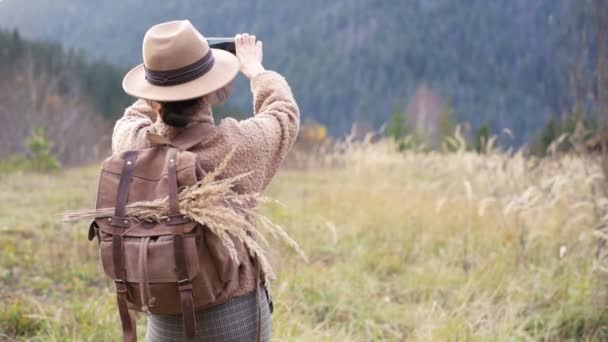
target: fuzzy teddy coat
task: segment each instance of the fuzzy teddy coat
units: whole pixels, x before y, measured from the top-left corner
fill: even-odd
[[[231,162],[219,178],[226,178],[253,171],[253,174],[241,181],[234,190],[240,193],[258,193],[263,191],[274,176],[296,138],[299,128],[299,110],[288,84],[282,76],[272,71],[265,71],[255,76],[251,81],[250,85],[253,96],[253,109],[255,114],[251,118],[239,121],[232,118],[223,119],[212,131],[211,136],[189,150],[198,154],[202,166],[205,171],[210,172],[218,166],[233,149],[236,149]],[[125,110],[124,116],[115,123],[112,139],[112,149],[114,153],[145,147],[140,146],[147,129],[170,139],[179,133],[181,129],[165,124],[158,113],[143,100],[139,100]],[[243,295],[255,289],[256,273],[250,263],[242,263],[239,288],[232,297]],[[202,122],[215,124],[210,105],[201,102],[197,112],[192,118],[191,124]]]

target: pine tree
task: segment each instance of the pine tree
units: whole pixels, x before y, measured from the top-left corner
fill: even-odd
[[[483,122],[476,131],[475,136],[475,148],[478,153],[485,153],[488,141],[491,135],[489,125],[488,127],[487,123]]]
[[[392,138],[396,141],[400,141],[405,137],[406,133],[404,118],[404,114],[400,111],[396,110],[393,114],[391,118],[391,122],[388,126],[386,131],[388,136]]]

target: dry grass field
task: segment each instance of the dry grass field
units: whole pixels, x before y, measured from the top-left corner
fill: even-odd
[[[269,253],[278,278],[272,286],[275,303],[273,322],[273,341],[608,341],[607,278],[602,243],[608,236],[603,227],[608,205],[605,195],[606,181],[592,158],[573,154],[537,159],[494,151],[485,156],[463,151],[448,154],[410,151],[399,153],[388,142],[372,145],[351,146],[341,153],[331,153],[311,161],[306,169],[283,169],[265,194],[283,203],[265,205],[262,212],[281,225],[298,241],[311,260],[306,264],[286,246],[277,243]],[[86,240],[86,224],[59,224],[57,214],[66,209],[93,206],[97,166],[92,166],[48,174],[17,174],[0,176],[0,340],[65,341],[118,341],[120,332],[113,286],[103,275],[98,264],[95,245]],[[139,316],[139,333],[143,337],[146,317]]]

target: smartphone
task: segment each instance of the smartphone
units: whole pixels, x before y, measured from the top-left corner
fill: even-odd
[[[233,37],[209,37],[211,38],[207,38],[208,43],[211,48],[224,50],[229,52],[233,54],[236,54],[235,42],[235,38]]]

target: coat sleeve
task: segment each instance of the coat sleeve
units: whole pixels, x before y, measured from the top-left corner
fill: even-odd
[[[125,114],[117,121],[114,127],[112,138],[112,152],[116,153],[137,148],[137,143],[140,135],[145,133],[144,129],[152,125],[156,119],[156,114],[150,111],[150,109],[143,100],[139,100],[125,110]]]
[[[254,177],[262,177],[258,191],[264,190],[280,166],[297,137],[300,121],[300,112],[287,81],[278,73],[271,71],[266,71],[251,79],[251,90],[253,94],[253,102],[254,116],[248,119],[240,121],[230,118],[222,120],[218,127],[223,139],[236,149],[234,158],[249,171],[255,171]]]

